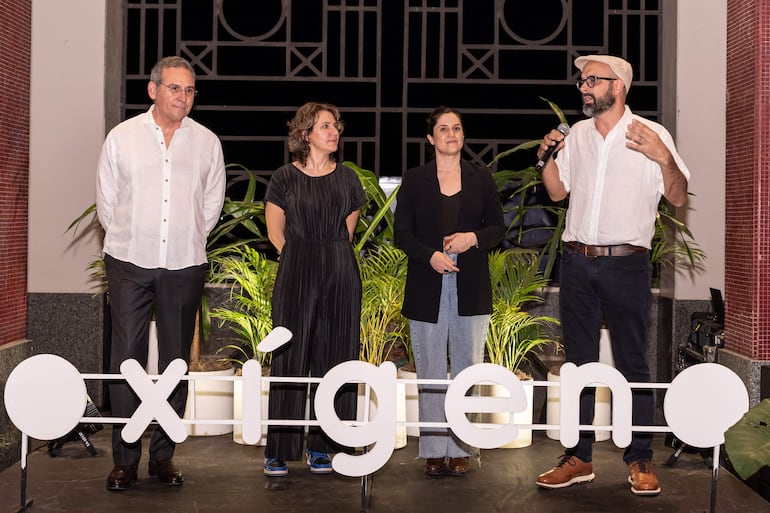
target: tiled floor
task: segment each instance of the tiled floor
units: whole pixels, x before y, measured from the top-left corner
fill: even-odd
[[[67,443],[58,457],[50,458],[42,441],[33,446],[36,450],[29,456],[27,498],[33,500],[29,513],[136,512],[193,513],[222,512],[341,513],[362,511],[361,480],[337,475],[313,476],[302,462],[290,463],[290,475],[285,478],[267,478],[261,473],[262,449],[238,445],[227,435],[212,437],[192,437],[178,447],[176,461],[182,467],[186,480],[183,487],[167,488],[147,478],[145,460],[140,470],[140,480],[129,491],[118,493],[105,491],[105,479],[111,468],[108,429],[91,437],[99,453],[91,457],[80,443]],[[630,493],[622,452],[609,441],[596,444],[594,454],[595,482],[559,490],[541,490],[533,484],[537,475],[555,463],[562,450],[560,444],[536,433],[533,444],[527,448],[486,450],[482,452],[482,467],[474,466],[464,478],[428,478],[422,474],[422,462],[416,459],[418,438],[410,438],[406,447],[395,451],[387,465],[374,475],[368,509],[373,513],[484,513],[507,512],[538,513],[655,512],[698,513],[708,512],[710,507],[711,473],[697,454],[684,454],[675,466],[668,467],[664,464],[672,450],[663,446],[662,437],[656,440],[657,471],[664,492],[658,497],[637,497]],[[770,512],[770,504],[723,469],[719,474],[716,512]],[[19,510],[21,494],[19,465],[0,472],[0,513]]]

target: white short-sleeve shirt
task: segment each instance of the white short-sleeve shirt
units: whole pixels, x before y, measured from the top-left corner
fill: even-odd
[[[593,119],[583,120],[573,125],[556,160],[560,178],[569,194],[569,206],[562,240],[579,242],[591,245],[605,245],[628,244],[650,248],[659,201],[664,191],[662,172],[659,165],[642,154],[626,147],[626,133],[628,125],[635,119],[644,123],[657,133],[668,148],[685,178],[689,180],[691,174],[677,152],[671,134],[662,125],[633,114],[626,105],[624,115],[604,139],[597,129]]]

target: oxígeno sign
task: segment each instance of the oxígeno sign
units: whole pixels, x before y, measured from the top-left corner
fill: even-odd
[[[319,425],[331,438],[342,445],[356,447],[372,446],[366,453],[357,455],[337,454],[332,461],[334,470],[346,476],[361,476],[373,473],[385,465],[395,449],[397,376],[395,366],[389,361],[378,367],[362,361],[348,361],[333,367],[320,381],[315,400],[315,408]],[[56,439],[69,433],[81,420],[86,404],[84,376],[90,379],[117,379],[114,375],[81,375],[71,363],[56,355],[42,354],[25,359],[10,374],[5,387],[5,406],[11,421],[25,434],[43,440]],[[747,412],[749,400],[747,390],[738,376],[726,367],[710,362],[685,368],[670,384],[656,384],[654,388],[667,388],[664,403],[664,413],[668,429],[680,440],[693,447],[714,447],[724,442],[724,432]],[[448,383],[445,403],[446,423],[460,439],[473,446],[488,449],[505,445],[518,436],[518,425],[479,425],[468,420],[467,413],[520,412],[526,408],[524,386],[513,373],[501,366],[485,363],[468,367]],[[650,426],[631,426],[632,388],[653,388],[648,384],[629,384],[615,368],[598,362],[578,366],[567,362],[561,367],[560,440],[565,447],[575,446],[579,435],[579,396],[583,387],[601,385],[611,388],[613,409],[612,436],[616,446],[627,447],[633,431],[650,431]],[[121,364],[121,375],[142,401],[130,419],[102,417],[100,421],[107,423],[125,423],[121,436],[128,441],[137,440],[154,419],[176,443],[186,440],[187,432],[182,421],[171,408],[167,399],[173,389],[185,377],[186,363],[180,359],[173,361],[161,376],[150,377],[134,359]],[[244,365],[242,378],[243,390],[243,420],[223,419],[242,424],[244,442],[255,443],[261,438],[261,426],[272,421],[261,417],[261,407],[263,378],[260,363],[251,359]],[[346,383],[367,383],[378,398],[376,418],[363,423],[340,420],[335,411],[333,399],[337,391]],[[500,385],[508,391],[509,397],[465,396],[472,386],[491,382]]]

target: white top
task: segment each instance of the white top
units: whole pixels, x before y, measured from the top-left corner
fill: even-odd
[[[165,144],[162,129],[156,124],[152,115],[153,108],[121,123],[110,131],[103,145],[98,164],[96,205],[99,220],[106,233],[103,251],[113,257],[147,269],[160,268],[175,270],[206,263],[206,237],[218,220],[223,206],[226,178],[221,143],[214,133],[186,116],[173,136],[169,149]]]
[[[573,125],[556,160],[560,178],[569,194],[569,206],[562,240],[579,242],[591,245],[605,245],[628,244],[650,248],[659,201],[664,191],[664,185],[660,165],[638,152],[625,147],[627,126],[635,119],[644,123],[656,132],[670,151],[683,175],[689,182],[690,172],[677,152],[671,134],[662,125],[633,114],[626,105],[624,115],[604,139],[597,129],[593,119],[583,120]]]

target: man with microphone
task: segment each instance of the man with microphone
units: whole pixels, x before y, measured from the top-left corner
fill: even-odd
[[[631,65],[623,59],[607,55],[579,56],[574,63],[581,72],[577,85],[583,101],[583,113],[589,118],[578,122],[569,130],[550,130],[538,150],[538,158],[544,162],[542,174],[544,184],[552,200],[559,201],[570,195],[565,228],[560,273],[560,312],[566,360],[577,365],[598,361],[600,331],[603,320],[609,328],[615,366],[629,382],[650,382],[650,373],[646,358],[651,276],[649,256],[659,201],[662,195],[676,208],[687,202],[687,186],[690,173],[676,150],[672,137],[662,125],[633,114],[625,104],[633,74]],[[538,477],[537,485],[547,488],[560,488],[593,480],[592,455],[593,431],[582,432],[577,446],[567,449],[556,466]],[[631,444],[625,450],[623,458],[628,466],[631,491],[638,495],[657,495],[661,489],[652,464],[651,433],[634,433]],[[652,390],[636,390],[633,394],[633,425],[652,425],[655,405]],[[591,425],[593,417],[594,394],[592,389],[581,394],[580,424]]]

